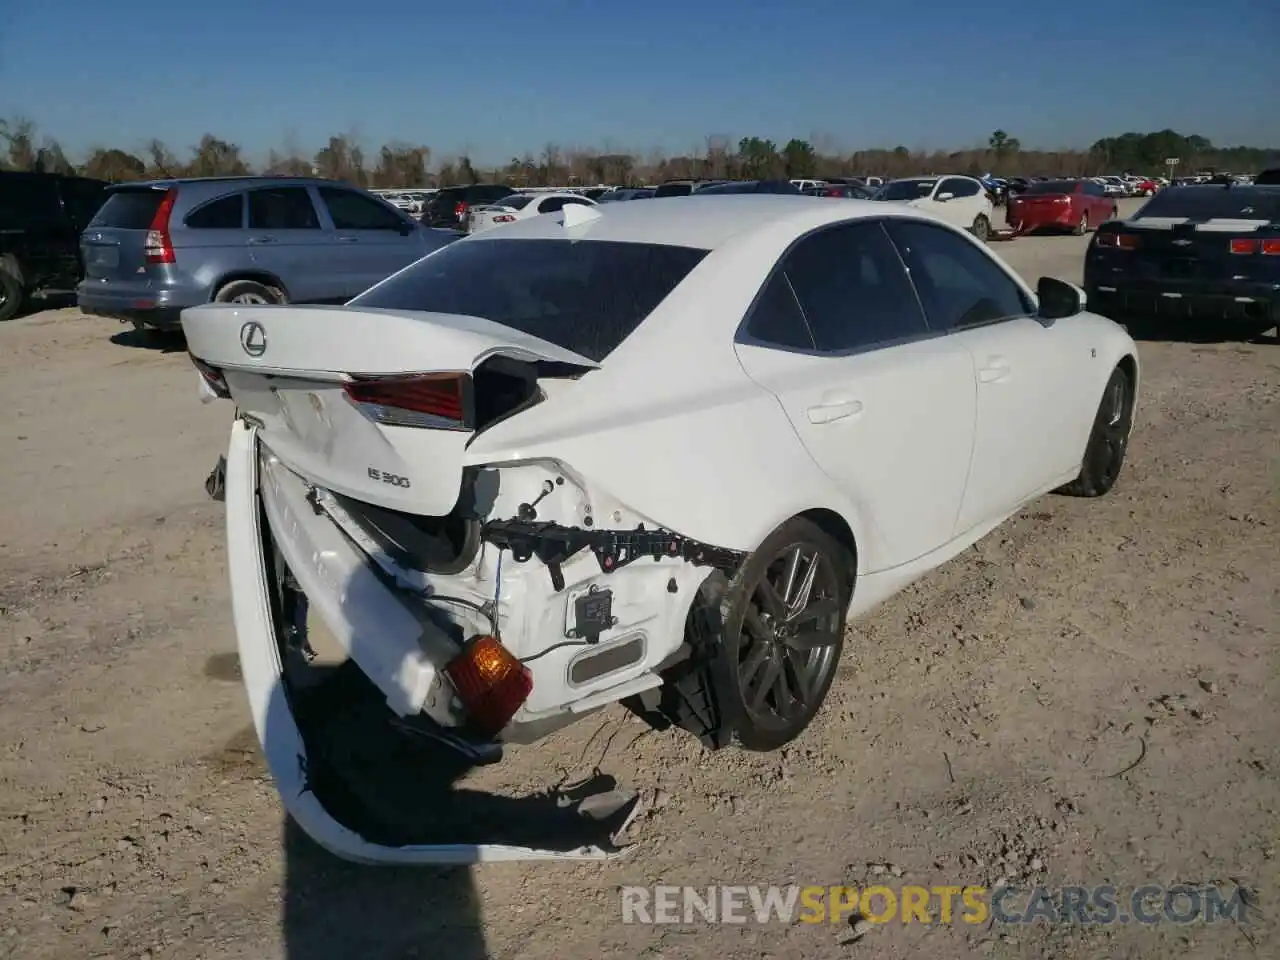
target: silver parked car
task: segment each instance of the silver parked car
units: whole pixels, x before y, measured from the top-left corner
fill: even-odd
[[[133,322],[136,327],[179,329],[180,309],[208,302],[269,303],[343,303],[400,269],[463,235],[459,232],[426,227],[368,193],[340,182],[309,178],[239,177],[167,180],[116,185],[79,239],[86,272],[76,291],[80,308],[86,313]]]

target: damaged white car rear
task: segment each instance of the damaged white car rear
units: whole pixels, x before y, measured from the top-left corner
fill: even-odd
[[[471,766],[500,759],[504,744],[533,741],[597,709],[620,701],[656,725],[679,725],[713,748],[775,749],[800,735],[823,703],[842,655],[846,618],[865,612],[972,543],[1031,499],[1059,487],[1087,496],[1108,491],[1122,466],[1138,386],[1137,350],[1120,326],[1083,311],[1079,290],[1044,280],[1038,298],[988,251],[961,231],[906,209],[785,196],[663,200],[533,218],[446,246],[341,307],[197,307],[182,314],[187,343],[206,390],[237,405],[224,479],[232,592],[241,663],[259,737],[288,812],[322,846],[365,863],[447,863],[518,857],[604,856],[635,804],[492,798],[455,783]],[[318,620],[339,656],[317,658],[309,634]]]

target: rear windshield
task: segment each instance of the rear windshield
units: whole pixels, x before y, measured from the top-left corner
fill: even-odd
[[[481,317],[544,340],[599,362],[620,345],[707,254],[704,250],[664,245],[607,241],[521,240],[470,240],[451,244],[386,280],[350,302],[350,306],[414,310]]]
[[[656,188],[654,196],[660,198],[675,196],[685,196],[690,195],[693,191],[693,185],[686,183],[676,183],[674,184],[663,184]]]
[[[523,209],[526,205],[532,201],[533,197],[529,195],[512,194],[495,201],[494,204],[517,210]]]
[[[141,189],[115,190],[110,192],[106,201],[90,223],[91,227],[143,230],[149,229],[157,210],[166,194],[164,190],[148,188]]]
[[[1047,181],[1034,183],[1029,186],[1023,195],[1050,194],[1075,194],[1078,184],[1074,181]]]
[[[1280,221],[1280,190],[1269,188],[1206,186],[1170,187],[1156,194],[1138,213],[1137,217],[1159,217],[1209,219],[1248,219]]]

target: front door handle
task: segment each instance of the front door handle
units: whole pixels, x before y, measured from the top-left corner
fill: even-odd
[[[987,361],[987,365],[978,370],[978,380],[982,383],[991,383],[1005,380],[1009,375],[1011,369],[1009,364],[1002,357],[992,357]]]
[[[358,242],[359,237],[349,236],[338,236],[337,239],[339,242],[350,243],[354,243]]]
[[[821,404],[808,408],[807,413],[809,421],[813,424],[825,424],[860,414],[863,408],[862,402],[850,399]]]
[[[269,236],[260,236],[258,237],[254,237],[249,240],[249,243],[254,244],[264,244],[276,242],[276,238]]]

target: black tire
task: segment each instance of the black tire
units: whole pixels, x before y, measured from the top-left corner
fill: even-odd
[[[1114,487],[1123,465],[1133,418],[1134,402],[1134,385],[1128,373],[1118,366],[1109,379],[1103,393],[1085,451],[1080,473],[1077,478],[1059,490],[1063,494],[1080,497],[1097,497],[1106,494]]]
[[[1089,231],[1089,220],[1087,212],[1082,214],[1080,219],[1073,231],[1074,235],[1079,236],[1085,236]]]
[[[737,719],[734,737],[739,746],[752,751],[773,751],[795,739],[806,729],[824,701],[836,672],[843,646],[844,625],[855,573],[852,552],[814,523],[798,516],[781,525],[752,553],[730,587],[725,603],[724,638],[726,656],[733,667],[733,709]],[[796,602],[803,595],[804,603],[790,617],[786,613],[786,601]],[[801,629],[801,624],[813,624],[812,629]]]
[[[14,272],[9,262],[0,257],[0,322],[7,321],[17,315],[22,308],[25,298],[22,281]]]
[[[971,228],[972,234],[978,239],[986,243],[991,235],[991,226],[987,217],[980,213],[975,219]]]
[[[235,280],[224,285],[215,293],[214,302],[225,303],[236,303],[246,305],[265,305],[286,303],[287,299],[281,289],[250,280]]]

